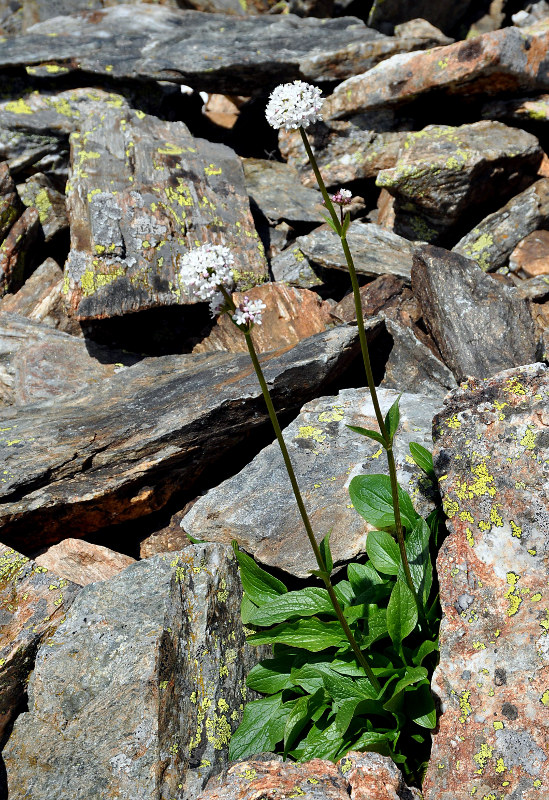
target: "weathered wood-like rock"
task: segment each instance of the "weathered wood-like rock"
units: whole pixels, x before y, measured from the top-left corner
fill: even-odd
[[[473,39],[422,52],[399,54],[366,72],[342,82],[327,101],[325,108],[325,118],[342,119],[383,107],[391,107],[412,101],[422,94],[443,90],[446,94],[459,96],[482,95],[492,96],[508,91],[549,92],[548,52],[549,30],[542,28],[525,32],[509,27]]]
[[[22,206],[17,193],[16,187],[10,174],[8,163],[0,163],[0,242],[6,237],[12,225],[20,215],[22,211]]]
[[[211,778],[204,792],[195,800],[255,800],[260,797],[267,800],[294,795],[305,800],[345,800],[349,797],[364,800],[375,797],[375,800],[394,800],[398,797],[419,800],[420,795],[417,790],[406,787],[399,769],[390,759],[375,753],[360,753],[351,751],[335,765],[331,762],[320,759],[313,759],[304,763],[282,762],[280,758],[243,761],[233,765],[218,776]]]
[[[39,173],[31,176],[22,184],[17,187],[20,198],[26,207],[36,208],[39,214],[39,218],[43,233],[45,243],[49,242],[55,235],[68,228],[69,224],[68,220],[64,195],[57,191],[47,176]]]
[[[435,672],[433,686],[443,709],[424,786],[426,800],[469,800],[473,796],[535,799],[545,794],[549,769],[549,741],[547,718],[549,699],[549,624],[547,592],[549,510],[546,464],[549,454],[547,434],[547,399],[549,383],[547,367],[538,364],[504,372],[487,381],[476,381],[453,393],[434,421],[435,468],[440,481],[449,532],[437,559],[443,617],[440,635],[440,663]]]
[[[424,130],[408,134],[395,167],[380,172],[375,183],[395,196],[395,232],[408,238],[436,242],[449,235],[456,225],[464,225],[464,216],[472,216],[488,204],[497,205],[524,186],[526,181],[533,182],[542,157],[542,151],[538,141],[533,135],[497,122],[484,121],[457,127],[447,126],[427,126]]]
[[[89,800],[111,796],[126,800],[171,798],[195,800],[209,777],[228,764],[228,740],[240,721],[247,672],[257,662],[257,651],[246,644],[239,612],[241,593],[237,564],[230,549],[203,543],[180,552],[138,562],[110,581],[91,584],[81,590],[63,623],[38,654],[36,667],[29,686],[29,711],[19,716],[4,753],[10,798],[44,800],[57,794],[61,780],[67,796]]]
[[[41,642],[55,631],[69,608],[80,587],[50,572],[24,556],[0,543],[0,747],[4,741],[8,726],[15,717],[26,692],[27,681],[33,668],[36,652]]]
[[[138,112],[110,109],[106,114],[92,115],[80,124],[80,132],[72,135],[72,168],[67,193],[71,232],[71,251],[65,267],[70,305],[79,319],[106,318],[157,306],[191,302],[179,281],[179,259],[189,250],[205,242],[229,246],[235,258],[235,277],[242,288],[262,282],[266,276],[266,265],[262,247],[253,223],[240,162],[234,152],[225,146],[194,138],[183,123],[165,122]]]
[[[412,275],[412,288],[422,307],[424,319],[446,363],[459,382],[469,377],[488,378],[504,369],[534,362],[537,355],[537,345],[535,329],[527,301],[517,297],[513,288],[503,285],[481,271],[476,264],[462,256],[431,246],[424,246],[416,251]]]
[[[35,208],[27,208],[13,225],[0,247],[0,296],[9,291],[22,285],[25,275],[25,268],[29,255],[29,251],[37,236],[40,224],[39,213]]]
[[[322,196],[317,189],[307,188],[301,184],[297,172],[290,165],[262,159],[243,159],[243,165],[246,188],[251,199],[272,225],[283,220],[291,224],[300,223],[323,224],[326,211],[322,204]]]
[[[379,473],[386,470],[383,449],[376,443],[349,430],[346,426],[350,424],[376,429],[373,407],[368,390],[344,389],[336,396],[319,398],[303,407],[298,417],[284,430],[284,436],[313,529],[319,541],[331,530],[330,543],[335,563],[349,560],[364,552],[366,532],[372,528],[353,509],[347,490],[351,478],[358,474]],[[306,578],[316,563],[300,517],[279,447],[276,441],[265,449],[239,473],[198,499],[181,523],[185,531],[195,538],[228,543],[234,539],[261,562]],[[430,494],[418,468],[406,460],[409,442],[414,441],[431,448],[431,419],[441,403],[438,399],[404,393],[400,402],[401,426],[396,437],[395,456],[400,484],[409,491],[418,490],[414,500],[422,512],[431,507]],[[378,393],[384,414],[397,397],[397,392],[382,389]]]
[[[382,275],[360,288],[361,304],[363,316],[367,318],[373,316],[382,311],[399,304],[412,293],[405,287],[404,281],[392,275]],[[356,313],[354,295],[351,291],[333,309],[334,316],[345,322],[350,322],[356,320]]]
[[[162,507],[174,492],[190,489],[207,467],[231,451],[252,429],[268,420],[261,390],[247,354],[216,353],[149,358],[71,397],[46,406],[32,406],[15,414],[12,410],[3,411],[1,418],[0,449],[4,473],[0,481],[0,539],[11,546],[17,543],[30,551],[55,543],[70,535],[79,537],[110,524],[137,518]],[[358,340],[356,328],[340,327],[301,341],[296,347],[262,357],[263,368],[276,406],[282,412],[298,408],[338,376],[357,354]]]
[[[334,323],[331,305],[313,292],[275,283],[269,283],[251,290],[245,294],[251,299],[260,300],[267,305],[263,313],[261,326],[254,326],[252,338],[257,352],[264,352],[286,347],[293,347],[302,339],[325,330],[329,325]],[[226,314],[217,320],[210,334],[193,348],[193,353],[216,351],[248,352],[245,338],[242,333],[232,322]],[[236,294],[232,296],[237,305],[244,300],[244,294]]]
[[[549,221],[549,179],[542,178],[527,189],[509,200],[507,204],[483,220],[456,244],[453,251],[475,261],[483,271],[491,271],[505,265],[512,251],[521,240],[534,231],[546,225]]]
[[[83,586],[93,582],[107,580],[113,577],[135,562],[134,558],[102,546],[90,543],[80,539],[68,538],[58,544],[50,547],[33,557],[37,564],[78,585]]]

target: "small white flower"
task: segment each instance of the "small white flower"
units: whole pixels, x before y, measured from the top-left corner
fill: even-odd
[[[219,315],[225,303],[225,298],[221,292],[216,292],[212,297],[210,301],[210,313],[213,318]]]
[[[346,205],[350,203],[352,198],[352,192],[346,189],[340,188],[336,194],[332,195],[331,198],[332,202],[341,205]]]
[[[273,90],[266,108],[266,117],[269,124],[276,129],[283,128],[287,130],[296,129],[300,127],[306,128],[312,123],[322,120],[321,111],[323,103],[320,89],[297,79],[292,83],[280,85]]]
[[[228,292],[234,288],[235,283],[231,267],[234,265],[234,259],[229,248],[221,245],[206,244],[186,253],[181,259],[179,276],[191,297],[195,297],[201,300],[212,300],[210,307],[213,314],[213,309],[219,307],[219,296],[223,301],[223,296],[218,290],[224,286]]]
[[[262,322],[262,311],[266,308],[266,304],[259,300],[251,300],[246,296],[241,304],[236,308],[232,318],[237,325],[260,325]]]

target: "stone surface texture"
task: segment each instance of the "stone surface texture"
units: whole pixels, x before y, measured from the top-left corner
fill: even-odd
[[[325,209],[322,205],[322,197],[318,189],[308,188],[301,184],[297,172],[290,165],[275,161],[248,158],[243,160],[244,175],[246,188],[252,201],[272,224],[285,220],[290,223],[304,223],[323,224]]]
[[[367,318],[400,303],[412,295],[405,287],[404,281],[392,275],[381,275],[360,289],[361,305],[363,316]],[[346,322],[350,322],[356,319],[356,313],[354,295],[351,291],[332,309],[335,316]]]
[[[55,235],[68,229],[69,224],[68,220],[64,195],[57,191],[47,176],[39,173],[28,178],[25,183],[17,187],[19,195],[24,205],[38,210],[40,222],[45,242],[51,241]]]
[[[68,538],[57,544],[34,556],[35,563],[78,585],[83,586],[98,581],[103,581],[113,577],[130,565],[135,563],[136,559],[102,546],[93,544],[80,539]]]
[[[470,796],[533,799],[545,796],[549,772],[549,739],[547,721],[549,694],[549,615],[547,593],[549,515],[546,464],[548,456],[547,425],[548,370],[544,365],[537,364],[503,372],[487,380],[474,381],[452,393],[434,422],[434,461],[448,518],[449,535],[442,546],[437,562],[443,617],[440,637],[441,659],[434,676],[433,688],[443,709],[424,788],[426,800],[469,800]]]
[[[373,407],[368,390],[345,389],[336,396],[319,398],[303,407],[299,415],[283,432],[310,521],[319,541],[331,530],[330,544],[335,562],[341,563],[364,552],[366,534],[372,527],[353,509],[348,493],[348,485],[354,475],[386,472],[386,462],[380,445],[347,429],[349,424],[376,429]],[[199,498],[181,524],[185,531],[195,538],[228,543],[233,539],[262,563],[282,569],[304,579],[316,563],[303,527],[279,447],[275,440],[240,472]],[[431,508],[430,490],[416,466],[407,460],[409,442],[414,441],[431,448],[431,419],[442,401],[433,398],[404,393],[400,402],[401,426],[395,441],[395,457],[400,484],[410,492],[421,513]],[[397,393],[391,390],[379,390],[379,401],[384,415],[396,399]]]
[[[64,617],[80,587],[40,566],[18,552],[0,543],[0,747],[4,742],[10,724],[15,717],[26,694],[26,685],[34,666],[35,655],[41,642],[53,633]]]
[[[469,377],[488,378],[504,369],[535,362],[538,347],[535,329],[527,301],[516,296],[513,288],[503,285],[484,273],[475,263],[461,256],[426,244],[416,252],[412,276],[413,290],[421,305],[425,322],[438,346],[444,360],[459,382]]]
[[[522,271],[527,278],[531,278],[541,275],[545,275],[549,274],[549,232],[546,230],[536,230],[531,233],[521,240],[517,246],[510,255],[509,262],[510,269],[514,272]]]
[[[111,796],[126,800],[195,799],[210,776],[227,765],[228,741],[239,721],[245,694],[244,677],[257,660],[255,649],[247,646],[239,617],[241,592],[237,564],[230,548],[201,543],[177,554],[161,555],[134,564],[113,579],[83,588],[63,623],[38,654],[36,667],[29,685],[29,711],[18,718],[4,754],[10,798],[47,798],[58,794],[60,775],[66,795],[88,800]]]
[[[417,0],[412,4],[404,0],[374,0],[368,18],[368,24],[375,28],[381,28],[385,25],[395,25],[417,17],[427,20],[434,25],[444,30],[455,29],[461,19],[475,4],[475,0],[456,0],[450,5],[432,0]]]
[[[40,221],[37,209],[28,207],[13,225],[0,247],[0,296],[8,291],[12,291],[20,287],[24,281],[28,252],[37,237]]]

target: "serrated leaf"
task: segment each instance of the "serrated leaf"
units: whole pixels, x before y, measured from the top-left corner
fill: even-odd
[[[436,709],[428,681],[426,681],[412,691],[406,693],[405,711],[408,717],[421,727],[433,730],[436,726]]]
[[[399,580],[397,580],[392,591],[387,610],[387,627],[389,635],[395,647],[399,648],[403,640],[415,629],[418,619],[418,613],[416,603],[413,595],[407,584]]]
[[[246,685],[253,690],[265,694],[274,694],[292,686],[293,686],[290,676],[292,665],[292,659],[287,657],[272,659],[265,659],[253,667],[249,673],[246,680]]]
[[[333,560],[329,544],[331,532],[331,529],[323,539],[320,544],[319,547],[327,572],[331,573],[333,566]]]
[[[361,516],[369,523],[377,528],[384,529],[394,528],[395,522],[392,499],[391,484],[389,476],[381,474],[355,476],[350,482],[349,493],[354,507]],[[410,496],[398,486],[398,493],[400,512],[403,525],[410,529],[418,516],[413,507]]]
[[[418,443],[412,442],[409,445],[411,455],[415,463],[431,478],[436,479],[433,462],[432,454],[424,447]]]
[[[288,750],[292,745],[303,729],[311,720],[314,715],[324,704],[324,690],[321,688],[312,695],[305,696],[298,699],[287,719],[284,731],[284,754],[286,755]]]
[[[320,613],[336,615],[328,593],[325,589],[314,587],[307,587],[301,590],[288,592],[272,599],[269,604],[264,605],[248,615],[248,622],[253,625],[262,626],[270,626],[297,617],[309,617]]]
[[[376,441],[381,444],[385,448],[385,441],[382,435],[378,432],[358,426],[346,425],[346,427],[355,432]]]
[[[400,421],[400,416],[399,403],[402,395],[400,394],[387,413],[384,421],[390,443],[392,443]]]
[[[230,760],[238,760],[247,756],[263,752],[273,751],[276,745],[283,737],[286,720],[292,708],[283,708],[282,692],[273,696],[250,702],[245,707],[241,724],[233,734],[230,742],[229,755]]]
[[[264,632],[255,633],[247,638],[247,642],[254,645],[269,644],[279,642],[314,652],[318,652],[324,649],[338,645],[347,640],[339,622],[323,622],[314,618],[282,623]]]
[[[370,531],[367,536],[366,549],[369,558],[376,570],[387,575],[397,575],[401,564],[400,550],[397,542],[393,539],[391,535],[383,531]]]
[[[239,549],[237,542],[233,540],[232,544],[240,569],[240,576],[244,592],[255,605],[260,606],[287,592],[287,588],[282,582],[259,567],[251,557]]]

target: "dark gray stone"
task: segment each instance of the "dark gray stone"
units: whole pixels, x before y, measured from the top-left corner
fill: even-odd
[[[64,195],[57,191],[47,176],[39,173],[28,178],[24,183],[17,186],[19,195],[25,206],[36,208],[39,214],[40,223],[46,243],[63,230],[67,230],[69,226]]]
[[[327,211],[322,205],[322,195],[318,190],[301,185],[298,172],[289,165],[278,162],[252,158],[243,159],[245,184],[250,198],[272,225],[284,220],[291,224],[307,223],[322,224]]]
[[[368,24],[385,32],[386,26],[393,26],[417,18],[424,19],[446,32],[454,30],[461,20],[471,8],[478,4],[478,0],[455,0],[450,4],[433,0],[416,0],[412,3],[407,0],[374,0],[368,19]]]

